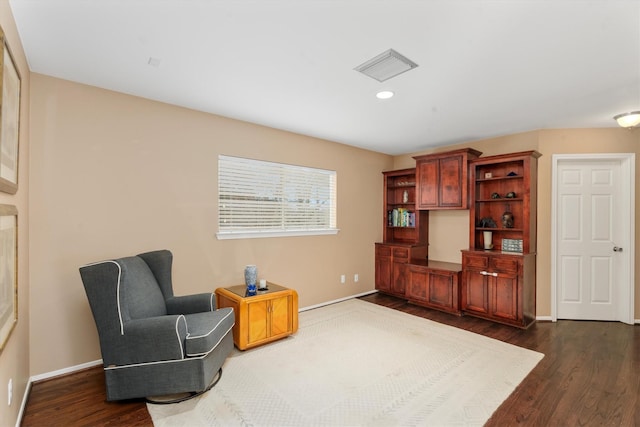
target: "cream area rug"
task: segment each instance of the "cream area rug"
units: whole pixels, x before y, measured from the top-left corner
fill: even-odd
[[[147,405],[155,427],[247,426],[481,426],[545,355],[539,353],[391,309],[355,299],[299,313],[299,331],[293,336],[244,352],[234,350],[223,366],[223,376],[216,386],[200,397],[174,405]]]

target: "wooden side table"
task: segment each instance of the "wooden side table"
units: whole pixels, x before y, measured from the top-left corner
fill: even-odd
[[[257,346],[286,337],[296,332],[298,328],[298,296],[296,291],[273,283],[268,282],[266,290],[258,290],[257,294],[252,296],[246,296],[246,285],[240,285],[215,289],[217,307],[233,307],[235,315],[235,325],[233,329],[234,343],[238,349],[243,350]]]

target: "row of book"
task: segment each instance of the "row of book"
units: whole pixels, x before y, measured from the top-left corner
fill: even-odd
[[[387,216],[388,226],[399,227],[415,227],[415,212],[411,212],[404,208],[395,208],[387,212]]]

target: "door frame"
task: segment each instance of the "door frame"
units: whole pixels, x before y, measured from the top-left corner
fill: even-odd
[[[613,160],[620,161],[621,169],[621,193],[623,194],[622,207],[623,212],[628,213],[624,220],[626,224],[625,229],[629,229],[629,240],[622,254],[627,257],[625,271],[621,272],[620,283],[627,283],[627,289],[618,289],[618,316],[617,320],[629,324],[634,324],[635,290],[635,183],[635,153],[600,153],[596,154],[552,154],[552,182],[551,217],[552,232],[551,239],[551,321],[557,322],[557,264],[558,244],[557,225],[558,205],[557,201],[558,193],[558,180],[557,171],[559,163],[574,160]]]

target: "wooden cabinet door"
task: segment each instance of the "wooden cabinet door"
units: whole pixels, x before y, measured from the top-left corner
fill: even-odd
[[[431,209],[438,206],[439,198],[439,193],[438,189],[439,185],[439,162],[436,158],[432,160],[427,160],[419,161],[416,166],[416,178],[419,191],[418,195],[417,206],[418,209]]]
[[[407,264],[409,260],[409,248],[394,246],[392,249],[392,274],[391,289],[397,296],[404,296],[405,294],[407,279],[406,275],[407,271]]]
[[[274,337],[280,335],[287,335],[291,333],[292,329],[290,320],[291,300],[291,296],[283,296],[281,297],[270,299],[269,316],[270,321],[269,336]]]
[[[414,301],[425,302],[425,303],[429,301],[429,294],[428,271],[427,269],[415,266],[409,266],[407,269],[407,287],[406,292],[407,298]]]
[[[481,314],[489,314],[489,276],[483,275],[480,270],[467,269],[462,272],[464,277],[463,282],[462,310],[474,312]]]
[[[462,156],[455,156],[446,158],[439,160],[439,192],[438,205],[442,207],[459,207],[466,206],[466,201],[462,200],[464,195],[466,198],[466,187],[467,183],[463,181],[463,160]]]
[[[416,165],[416,177],[418,193],[417,209],[455,209],[467,207],[467,184],[466,157],[462,155],[452,155],[450,156],[433,159],[422,159],[418,161]]]
[[[269,337],[269,323],[268,325],[269,309],[270,304],[268,300],[258,300],[258,301],[247,303],[247,321],[248,327],[246,328],[247,338],[247,343],[248,345],[265,339]]]
[[[427,279],[428,283],[428,300],[431,305],[438,306],[451,310],[457,310],[459,305],[458,300],[458,284],[457,275],[439,271],[435,271],[429,271]]]
[[[292,333],[290,310],[291,310],[291,297],[287,295],[285,296],[277,297],[267,300],[263,300],[249,303],[247,307],[248,325],[248,332],[247,346],[257,342],[282,335],[288,335]]]
[[[460,309],[459,296],[459,273],[456,271],[450,271],[410,264],[407,267],[407,285],[406,296],[409,301],[429,307],[458,314]]]
[[[375,265],[375,285],[376,289],[383,291],[391,291],[392,271],[392,257],[380,254],[376,254]]]
[[[404,296],[406,292],[407,278],[407,268],[406,261],[403,260],[399,262],[394,259],[393,263],[393,277],[391,285],[393,292],[398,295]]]
[[[491,290],[491,294],[490,315],[496,318],[511,321],[517,321],[521,320],[518,310],[518,277],[514,274],[510,274],[498,273],[498,277],[492,277]]]

